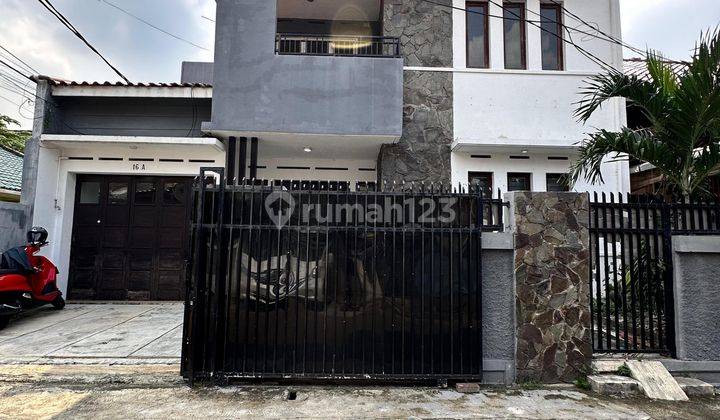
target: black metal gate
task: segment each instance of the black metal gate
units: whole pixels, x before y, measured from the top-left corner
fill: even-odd
[[[672,234],[692,235],[720,234],[720,204],[707,202],[689,202],[668,203],[663,197],[619,195],[601,196],[595,195],[591,207],[590,221],[591,227],[591,309],[594,352],[645,352],[675,355]]]
[[[195,217],[192,227],[193,254],[189,269],[182,370],[186,379],[277,378],[382,379],[482,379],[481,231],[502,229],[502,201],[486,199],[476,192],[452,191],[435,188],[410,188],[394,191],[378,191],[363,183],[353,190],[345,183],[286,181],[245,183],[233,186],[208,184],[206,174],[213,172],[223,179],[223,169],[204,169],[196,188]]]

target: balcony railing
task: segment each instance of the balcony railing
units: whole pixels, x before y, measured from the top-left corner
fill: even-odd
[[[374,57],[395,58],[400,56],[400,45],[399,38],[393,37],[363,36],[316,35],[294,34],[284,34],[276,35],[276,54],[285,55],[310,55],[333,56]]]

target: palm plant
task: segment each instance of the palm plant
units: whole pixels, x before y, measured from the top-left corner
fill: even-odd
[[[579,159],[570,167],[569,182],[574,185],[581,177],[592,183],[602,182],[601,165],[607,159],[613,161],[633,159],[653,165],[661,176],[663,187],[666,192],[678,193],[684,197],[706,192],[709,177],[720,172],[720,30],[703,35],[696,48],[692,60],[679,72],[653,52],[648,53],[647,66],[650,78],[645,79],[636,75],[627,75],[615,70],[592,77],[581,93],[585,96],[578,104],[576,115],[583,124],[606,102],[614,98],[625,98],[629,110],[636,110],[643,118],[642,128],[634,129],[625,127],[618,132],[603,130],[590,134],[588,139],[581,143],[579,150]]]

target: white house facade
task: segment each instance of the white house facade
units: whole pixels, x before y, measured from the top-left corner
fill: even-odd
[[[178,300],[183,297],[191,199],[189,188],[202,167],[221,167],[232,161],[230,183],[244,179],[322,180],[337,188],[354,188],[356,181],[368,186],[409,183],[481,184],[492,192],[557,190],[586,133],[597,128],[616,130],[625,124],[625,107],[620,101],[601,109],[586,126],[579,124],[573,114],[584,80],[603,69],[568,43],[574,43],[598,59],[617,68],[623,67],[621,46],[563,28],[578,25],[569,13],[580,16],[620,39],[619,0],[566,0],[561,3],[532,0],[502,3],[477,1],[365,0],[297,2],[288,0],[218,0],[215,63],[185,63],[181,82],[145,84],[75,83],[38,76],[38,119],[32,141],[36,150],[25,157],[35,162],[26,179],[35,179],[28,220],[49,230],[52,242],[45,253],[60,267],[59,286],[72,299]],[[629,172],[626,162],[605,164],[605,185],[576,184],[576,191],[628,192]],[[507,15],[511,7],[523,16]]]

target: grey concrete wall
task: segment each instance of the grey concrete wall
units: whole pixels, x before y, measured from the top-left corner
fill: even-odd
[[[48,129],[45,133],[56,134],[76,134],[80,132],[87,135],[147,136],[156,137],[202,137],[201,124],[205,121],[209,121],[212,103],[210,99],[161,98],[119,98],[63,97],[55,99],[62,113],[63,124],[58,125],[55,129]]]
[[[483,234],[483,272],[482,276],[483,286],[483,340],[484,382],[490,384],[510,384],[515,382],[515,294],[513,268],[514,264],[513,241],[512,235],[508,233],[499,234]]]
[[[214,73],[214,90],[212,123],[203,126],[212,131],[227,131],[399,136],[402,131],[402,87],[403,81],[402,60],[393,58],[330,57],[312,56],[284,56],[275,54],[276,16],[276,2],[251,0],[218,0]]]
[[[33,128],[31,137],[27,142],[24,152],[22,190],[20,203],[8,203],[0,202],[0,252],[12,247],[23,245],[26,241],[25,234],[31,227],[33,216],[37,183],[43,181],[37,179],[38,175],[39,141],[41,134],[46,130],[54,130],[60,125],[62,120],[60,111],[55,105],[50,94],[50,89],[46,81],[41,81],[37,83],[36,95],[39,99],[35,101]]]
[[[213,85],[213,78],[214,66],[212,62],[183,62],[181,72],[181,83],[202,84]]]
[[[26,206],[19,203],[12,203],[0,202],[0,235],[0,253],[10,248],[24,244],[25,240],[25,228],[27,224],[27,215],[29,210]]]
[[[677,358],[682,360],[697,361],[720,361],[720,298],[718,278],[720,274],[720,236],[707,237],[699,236],[673,236],[673,250],[675,314]]]

